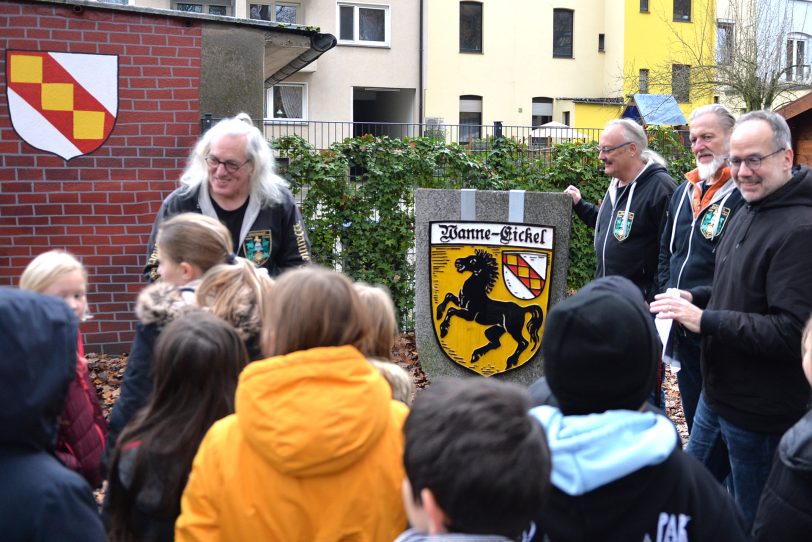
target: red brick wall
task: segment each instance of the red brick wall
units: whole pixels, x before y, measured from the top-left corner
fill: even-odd
[[[94,318],[82,325],[87,351],[127,352],[134,332],[134,301],[144,282],[140,273],[146,259],[146,245],[154,217],[164,197],[175,187],[191,147],[199,134],[199,90],[201,47],[201,24],[175,17],[85,7],[77,13],[71,6],[5,1],[0,2],[0,142],[0,285],[14,285],[27,263],[38,254],[52,248],[64,248],[80,257],[90,273],[88,301]],[[117,120],[109,139],[95,152],[67,161],[26,144],[12,129],[6,95],[6,49],[108,54],[119,55],[119,96]]]

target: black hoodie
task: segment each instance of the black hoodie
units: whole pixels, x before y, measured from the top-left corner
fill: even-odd
[[[600,207],[582,200],[573,208],[577,215],[590,227],[595,228],[594,242],[597,258],[596,278],[617,275],[630,279],[641,291],[646,301],[650,302],[657,291],[657,279],[660,239],[667,215],[668,205],[677,185],[662,165],[652,162],[647,165],[634,182],[618,190],[613,204],[610,196],[611,186]],[[629,219],[623,221],[628,204]]]
[[[713,287],[693,289],[695,303],[702,306],[710,291],[710,298],[701,320],[703,390],[706,402],[717,415],[749,431],[767,433],[783,433],[803,416],[809,404],[810,390],[801,367],[801,331],[812,310],[812,172],[802,165],[785,185],[761,200],[744,206],[735,215],[717,250]]]
[[[0,288],[0,420],[0,538],[5,541],[104,541],[105,535],[90,488],[82,477],[63,466],[54,456],[57,432],[57,418],[62,409],[69,384],[75,376],[77,335],[76,317],[61,299],[10,288]]]

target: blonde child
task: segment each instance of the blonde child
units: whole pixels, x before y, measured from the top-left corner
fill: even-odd
[[[380,372],[390,385],[394,399],[410,405],[414,399],[415,385],[410,375],[402,368],[393,362],[391,358],[391,353],[397,333],[397,324],[394,304],[387,290],[382,286],[374,286],[358,281],[354,286],[367,312],[371,325],[367,341],[362,346],[361,351],[372,365]]]
[[[80,334],[78,338],[76,375],[69,387],[64,408],[59,419],[59,430],[56,453],[58,458],[69,468],[81,474],[95,488],[102,483],[100,463],[104,450],[107,426],[100,407],[96,390],[91,380],[84,355],[83,341]],[[39,255],[29,263],[20,278],[20,288],[62,298],[72,310],[80,323],[88,317],[86,292],[87,286],[87,273],[83,265],[73,255],[61,250],[53,250]]]
[[[339,273],[312,265],[285,272],[274,284],[272,303],[267,304],[263,348],[271,358],[249,364],[241,373],[236,395],[236,413],[214,424],[200,445],[182,500],[175,532],[177,542],[196,540],[393,540],[407,524],[401,497],[403,437],[402,425],[409,408],[392,399],[388,385],[357,348],[366,340],[371,323],[351,282]]]
[[[233,264],[218,265],[206,272],[197,289],[196,297],[198,305],[207,309],[233,326],[245,344],[251,361],[255,361],[263,358],[260,339],[261,335],[264,307],[268,300],[274,282],[264,268],[257,268],[245,258],[237,257]]]
[[[812,531],[812,409],[783,435],[775,455],[771,471],[761,496],[753,527],[753,538],[755,542],[780,540],[784,542],[806,541]],[[802,369],[807,381],[812,385],[812,317],[807,322],[802,335]]]
[[[144,289],[139,295],[136,305],[136,314],[139,320],[134,341],[129,353],[126,371],[121,385],[119,397],[110,415],[109,424],[110,428],[107,439],[108,455],[114,448],[119,434],[139,409],[145,406],[153,389],[152,372],[154,346],[164,327],[181,315],[195,308],[195,290],[205,272],[215,266],[233,261],[231,237],[226,227],[216,220],[197,213],[184,213],[173,217],[162,223],[158,236],[158,251],[160,280]]]

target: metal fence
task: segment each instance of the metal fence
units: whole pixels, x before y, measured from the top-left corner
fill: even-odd
[[[299,135],[317,150],[323,150],[329,148],[331,144],[350,138],[368,135],[379,137],[385,136],[397,139],[419,137],[428,137],[450,143],[457,143],[464,146],[472,152],[480,152],[488,150],[495,138],[504,137],[525,145],[529,151],[541,151],[561,142],[584,142],[597,141],[602,129],[575,129],[567,127],[539,127],[504,125],[497,123],[490,125],[363,122],[346,122],[312,121],[290,122],[266,121],[262,127],[267,138],[271,140],[292,135]]]

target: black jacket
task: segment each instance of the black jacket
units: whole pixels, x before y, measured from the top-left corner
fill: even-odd
[[[660,244],[659,267],[659,290],[663,291],[669,288],[688,289],[703,285],[711,285],[713,278],[716,248],[735,213],[745,203],[728,172],[719,182],[723,183],[695,218],[693,214],[692,197],[701,189],[689,179],[677,188],[669,203],[667,220],[663,230]],[[694,170],[687,175],[698,178]],[[716,225],[715,231],[710,231],[715,221]]]
[[[285,188],[282,188],[282,202],[261,208],[249,200],[239,238],[234,238],[234,253],[253,261],[257,266],[266,268],[272,277],[279,275],[285,269],[298,266],[310,261],[309,242],[301,216],[290,192]],[[150,237],[148,247],[148,260],[144,271],[147,278],[154,281],[158,278],[157,272],[158,262],[155,242],[161,223],[172,216],[187,212],[202,213],[217,219],[217,215],[210,203],[202,199],[200,188],[182,196],[181,189],[176,190],[166,198],[157,214]],[[252,249],[255,241],[269,251],[269,256],[261,251],[255,253]]]
[[[675,429],[667,418],[658,414],[619,410],[580,416],[561,416],[557,408],[539,407],[529,411],[545,428],[552,456],[551,492],[535,520],[538,530],[533,541],[552,542],[673,540],[734,542],[749,540],[741,515],[732,498],[700,463],[681,449]]]
[[[647,301],[651,301],[657,290],[657,278],[660,238],[665,222],[668,203],[677,186],[664,167],[651,162],[634,182],[618,190],[614,205],[610,196],[612,188],[608,190],[600,207],[582,200],[574,208],[577,215],[590,227],[596,229],[594,242],[597,258],[596,278],[613,275],[624,276],[636,284]],[[629,215],[625,232],[622,228],[627,202],[632,189],[634,190],[629,207]]]
[[[753,533],[755,541],[780,541],[784,542],[807,541],[812,535],[812,411],[810,411],[783,436],[780,442],[769,477],[763,491],[754,522]]]
[[[119,396],[109,417],[108,430],[105,453],[103,460],[103,470],[106,472],[120,433],[140,409],[146,405],[154,387],[152,372],[155,345],[163,328],[171,322],[191,310],[195,310],[194,294],[197,282],[192,283],[182,288],[178,288],[167,283],[159,282],[145,288],[139,295],[136,306],[136,312],[139,319],[134,340],[129,353],[125,373],[121,383]]]
[[[715,276],[710,298],[701,320],[703,394],[710,408],[725,419],[749,431],[768,433],[783,433],[805,414],[810,398],[810,391],[801,366],[801,331],[812,310],[812,174],[803,166],[797,169],[789,182],[762,200],[742,207],[733,219],[717,250]],[[706,297],[707,287],[691,290],[700,307]]]
[[[62,409],[69,384],[74,379],[76,367],[77,322],[72,312],[61,299],[0,287],[0,434],[0,539],[11,542],[53,541],[105,541],[105,535],[90,488],[81,476],[63,466],[54,456],[57,431],[57,418]]]

